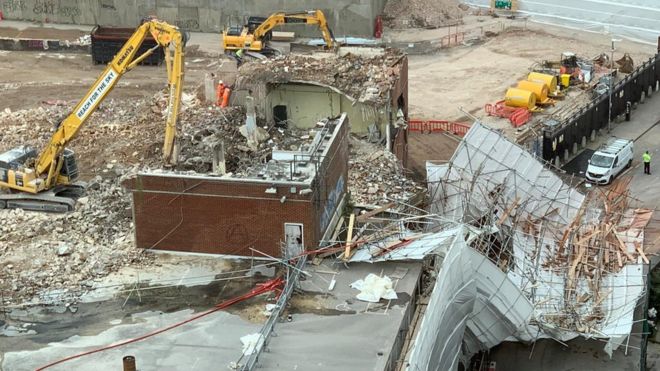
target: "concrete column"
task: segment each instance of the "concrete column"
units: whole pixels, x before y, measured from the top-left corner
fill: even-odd
[[[204,91],[205,99],[206,103],[215,103],[216,99],[215,94],[215,79],[212,74],[208,73],[206,73],[204,81]]]
[[[225,142],[221,141],[213,147],[213,161],[212,166],[213,166],[212,170],[214,174],[220,175],[224,175],[226,172],[226,168],[224,148],[224,143]]]
[[[246,98],[246,127],[248,140],[255,142],[257,142],[256,137],[256,116],[254,98],[252,97],[250,92]]]
[[[646,96],[646,92],[642,92],[641,94],[640,103],[641,104],[645,103]]]
[[[578,144],[579,143],[575,142],[573,144],[572,154],[576,154],[578,150]]]
[[[558,157],[557,155],[554,160],[554,165],[559,168],[561,164],[560,159],[559,155]]]
[[[586,147],[587,141],[587,137],[585,136],[583,136],[581,142],[581,146],[582,148]]]
[[[651,86],[649,86],[647,90],[647,96],[650,98],[653,94],[653,87]]]
[[[565,149],[564,152],[564,162],[568,162],[568,160],[570,156],[570,151],[567,149]]]
[[[593,130],[592,129],[590,137],[590,141],[593,142],[595,140],[596,132],[597,131]]]

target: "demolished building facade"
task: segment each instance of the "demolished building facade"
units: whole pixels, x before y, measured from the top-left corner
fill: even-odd
[[[253,256],[252,247],[271,256],[283,256],[283,246],[292,257],[307,248],[315,247],[338,216],[345,201],[348,173],[348,118],[343,115],[337,118],[320,122],[313,137],[296,151],[273,149],[270,160],[255,163],[241,174],[228,173],[221,176],[210,174],[186,174],[167,172],[142,172],[125,183],[132,194],[137,248],[171,250],[234,255]]]

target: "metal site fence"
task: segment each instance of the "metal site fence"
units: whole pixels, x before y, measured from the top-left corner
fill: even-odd
[[[631,73],[612,87],[612,92],[610,112],[608,111],[609,101],[609,92],[605,92],[587,104],[563,115],[563,119],[555,127],[547,127],[543,129],[543,135],[542,156],[544,160],[551,161],[564,155],[566,151],[572,151],[574,144],[580,146],[584,140],[590,138],[592,132],[607,128],[610,116],[612,120],[619,116],[625,114],[629,104],[633,105],[639,103],[658,89],[658,84],[660,80],[660,53],[640,65]]]

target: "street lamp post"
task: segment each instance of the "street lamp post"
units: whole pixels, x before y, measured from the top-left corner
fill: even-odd
[[[609,87],[608,91],[609,95],[608,119],[608,133],[611,132],[611,123],[612,101],[612,94],[614,75],[614,61],[613,57],[615,49],[615,40],[611,38],[611,56],[610,63],[611,71],[610,69]]]

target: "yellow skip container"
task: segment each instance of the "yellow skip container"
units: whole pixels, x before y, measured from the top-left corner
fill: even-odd
[[[534,94],[537,101],[539,103],[545,102],[549,100],[548,95],[548,87],[543,83],[539,82],[522,80],[518,84],[517,88],[524,90],[530,91]]]
[[[557,85],[558,81],[556,76],[540,73],[534,72],[530,72],[527,78],[528,81],[544,83],[547,86],[549,93],[554,93],[557,89]]]
[[[517,88],[509,88],[506,93],[505,98],[505,105],[511,107],[521,107],[526,109],[531,110],[535,109],[536,105],[536,96],[532,92],[525,90]]]

